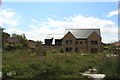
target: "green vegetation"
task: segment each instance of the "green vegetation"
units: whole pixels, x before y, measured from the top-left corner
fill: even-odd
[[[46,52],[46,55],[42,56],[39,54],[42,54],[35,51],[28,49],[23,49],[25,50],[16,49],[18,50],[5,51],[3,53],[3,77],[5,78],[9,77],[10,78],[87,78],[80,75],[79,76],[79,72],[85,72],[88,68],[89,66],[94,67],[96,67],[99,71],[99,73],[104,73],[108,76],[106,77],[114,77],[116,72],[116,60],[118,59],[114,58],[110,59],[111,58],[106,58],[105,53],[89,54],[89,53],[83,56],[82,57],[81,53],[75,53],[71,54],[67,53],[61,53],[55,52],[57,53],[53,53],[50,51]],[[9,75],[11,76],[8,76]]]

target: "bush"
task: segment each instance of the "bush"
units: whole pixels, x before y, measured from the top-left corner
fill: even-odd
[[[111,44],[108,48],[108,52],[112,54],[115,53],[116,46],[112,45]]]
[[[117,59],[107,58],[101,63],[101,65],[99,67],[99,71],[98,69],[99,73],[104,73],[106,76],[106,78],[110,77],[108,78],[114,78],[115,77],[117,73],[117,69],[118,65]]]
[[[60,53],[64,53],[64,49],[62,48],[60,48]]]

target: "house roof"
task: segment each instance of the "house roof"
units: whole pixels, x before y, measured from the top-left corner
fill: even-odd
[[[66,29],[65,34],[66,34],[70,31],[75,37],[79,39],[79,38],[82,39],[88,38],[93,32],[96,32],[101,38],[100,29]]]
[[[7,40],[9,42],[14,42],[18,43],[20,40],[16,37],[8,37]]]
[[[113,44],[116,46],[120,46],[120,42],[114,42]]]

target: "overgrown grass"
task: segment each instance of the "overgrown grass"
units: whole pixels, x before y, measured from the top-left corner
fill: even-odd
[[[13,75],[10,77],[17,78],[83,78],[83,76],[81,76],[80,77],[79,72],[83,72],[87,70],[89,66],[94,67],[96,67],[101,70],[98,71],[106,74],[109,75],[109,71],[106,71],[108,70],[106,66],[109,61],[109,60],[105,62],[106,59],[105,54],[106,53],[102,53],[92,54],[88,53],[87,55],[82,56],[81,53],[75,53],[71,54],[67,53],[57,53],[49,51],[46,56],[44,56],[38,55],[42,53],[40,53],[30,50],[18,50],[20,49],[13,51],[5,51],[2,56],[3,56],[3,70],[5,78],[7,76],[6,73],[13,72],[17,73]],[[114,62],[112,59],[111,61],[114,63]],[[105,71],[107,72],[103,71],[103,70],[107,70]],[[114,64],[109,64],[112,65]],[[113,69],[112,67],[111,69]]]

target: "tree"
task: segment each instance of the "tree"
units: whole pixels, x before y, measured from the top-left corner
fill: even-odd
[[[39,48],[41,48],[42,42],[40,41],[36,41],[38,49]]]
[[[35,42],[36,44],[36,50],[38,53],[41,52],[41,41],[37,41]]]
[[[110,54],[116,53],[115,52],[116,46],[112,45],[109,45],[108,50]]]
[[[24,46],[26,46],[26,43],[27,39],[25,35],[25,34],[20,35],[18,34],[14,34],[16,33],[12,34],[12,37],[17,37],[20,41],[20,43]]]
[[[10,37],[10,34],[5,32],[2,32],[2,38],[8,39],[6,38]]]
[[[12,36],[12,37],[16,37],[19,38],[19,39],[24,41],[27,40],[25,34],[20,35],[18,34],[13,33]]]
[[[9,35],[11,34],[4,32],[5,28],[1,28],[0,26],[0,37],[2,37],[2,42],[6,41],[7,38],[11,36]]]

